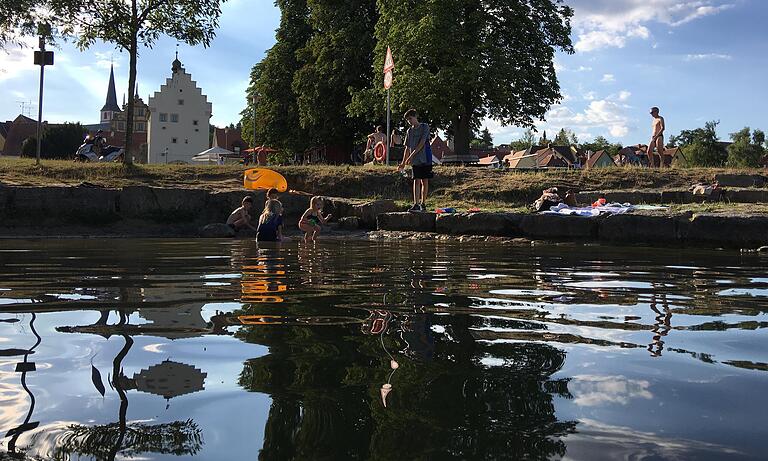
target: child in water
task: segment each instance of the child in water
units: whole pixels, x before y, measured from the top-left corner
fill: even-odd
[[[257,231],[257,242],[275,242],[282,241],[282,229],[283,221],[281,216],[283,209],[280,201],[271,199],[266,202],[264,210],[259,219],[259,223]]]
[[[305,211],[299,222],[299,229],[305,232],[304,242],[314,241],[316,236],[322,229],[321,225],[326,224],[327,220],[331,218],[331,215],[323,216],[321,211],[323,207],[323,202],[321,197],[313,197],[310,202],[310,208]]]

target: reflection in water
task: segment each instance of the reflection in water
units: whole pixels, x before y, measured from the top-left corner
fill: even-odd
[[[35,396],[26,383],[27,373],[36,371],[36,367],[35,362],[30,362],[29,357],[41,343],[42,339],[35,328],[35,321],[37,317],[33,312],[30,317],[29,326],[30,330],[36,339],[35,344],[23,353],[23,361],[16,364],[15,371],[20,374],[20,382],[22,387],[29,397],[29,409],[22,424],[11,429],[4,435],[11,438],[8,442],[8,449],[9,453],[17,453],[17,443],[20,436],[24,433],[33,430],[39,426],[39,421],[34,422],[30,422],[32,416],[35,408]]]
[[[105,245],[92,242],[0,242],[0,292],[5,313],[33,313],[33,323],[0,321],[0,384],[3,390],[3,449],[57,459],[154,459],[175,455],[185,459],[266,459],[526,459],[671,458],[692,459],[759,458],[763,450],[758,423],[768,408],[760,397],[768,376],[768,357],[761,351],[768,325],[760,292],[768,283],[761,275],[765,259],[730,253],[665,253],[598,247],[408,243],[396,244],[340,243],[292,244],[262,249],[251,242],[120,241]],[[32,386],[12,367],[25,354],[38,360]],[[14,254],[13,263],[4,258],[3,246],[25,245],[35,251]],[[86,367],[94,356],[112,363]],[[44,338],[28,350],[32,336]]]

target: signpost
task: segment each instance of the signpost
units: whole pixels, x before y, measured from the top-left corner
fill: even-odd
[[[39,102],[38,109],[38,116],[36,134],[36,165],[40,165],[41,145],[41,131],[43,103],[43,93],[44,71],[45,65],[54,65],[54,55],[53,51],[46,51],[46,40],[51,34],[51,25],[43,24],[39,26],[39,46],[40,50],[34,52],[34,64],[40,66]]]
[[[389,165],[390,157],[391,131],[390,124],[391,114],[390,95],[390,91],[393,81],[393,77],[394,63],[391,50],[388,46],[384,64],[384,87],[387,91],[387,126],[386,128],[387,136],[385,144],[386,150],[386,165]]]

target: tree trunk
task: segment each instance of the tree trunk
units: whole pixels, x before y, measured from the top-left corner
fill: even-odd
[[[135,88],[137,75],[138,31],[138,23],[137,0],[132,0],[131,5],[132,11],[131,40],[129,51],[129,74],[128,97],[128,106],[126,112],[126,126],[125,139],[124,164],[132,164],[132,143],[134,119]]]
[[[457,155],[465,155],[469,153],[471,136],[471,116],[464,114],[466,115],[460,115],[455,118],[453,123],[454,127],[454,150]]]

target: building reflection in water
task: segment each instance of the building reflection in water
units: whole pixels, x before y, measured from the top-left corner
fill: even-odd
[[[207,374],[194,366],[170,360],[149,366],[130,377],[125,374],[123,364],[134,344],[133,336],[145,334],[172,339],[201,335],[206,331],[199,328],[202,321],[194,316],[184,321],[170,314],[173,310],[153,309],[140,309],[140,313],[153,323],[144,325],[130,325],[128,321],[129,316],[124,313],[119,314],[120,321],[113,325],[98,324],[82,327],[60,327],[56,329],[62,332],[93,333],[109,338],[113,336],[122,337],[124,344],[113,360],[110,384],[118,395],[120,402],[117,422],[104,425],[73,425],[57,437],[54,450],[57,457],[67,457],[75,454],[91,456],[97,459],[113,460],[119,457],[136,457],[144,453],[173,454],[179,456],[196,454],[202,447],[202,432],[193,420],[179,421],[153,425],[136,422],[128,423],[129,391],[136,390],[160,396],[168,400],[184,395],[204,390],[204,382]],[[201,313],[198,307],[197,316]]]

